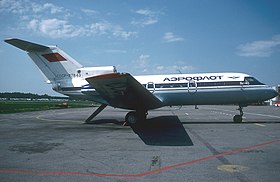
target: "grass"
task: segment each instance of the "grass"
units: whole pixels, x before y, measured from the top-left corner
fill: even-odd
[[[92,107],[97,106],[97,104],[93,102],[87,101],[70,101],[66,102],[67,104],[67,107],[64,106],[66,105],[62,103],[66,103],[65,102],[57,101],[0,101],[0,114],[14,113],[21,112],[35,111],[48,110],[54,109],[69,108],[75,108]]]

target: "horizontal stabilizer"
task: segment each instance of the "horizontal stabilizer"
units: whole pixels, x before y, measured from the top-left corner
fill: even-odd
[[[6,42],[18,48],[28,52],[38,51],[39,52],[46,51],[44,50],[50,49],[50,47],[42,45],[41,45],[34,43],[22,40],[20,39],[13,38],[4,40]]]

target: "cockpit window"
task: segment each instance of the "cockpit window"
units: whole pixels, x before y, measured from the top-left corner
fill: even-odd
[[[245,77],[244,81],[248,83],[250,85],[264,85],[264,84],[260,82],[256,79],[253,77]]]

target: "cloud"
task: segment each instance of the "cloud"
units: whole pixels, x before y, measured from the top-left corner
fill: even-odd
[[[271,40],[267,40],[255,41],[250,43],[242,44],[237,47],[238,51],[237,53],[239,56],[250,57],[270,57],[275,50],[276,48],[280,46],[280,35],[273,36]]]
[[[164,13],[160,12],[152,11],[148,9],[138,9],[140,10],[132,11],[132,12],[138,15],[139,15],[143,16],[139,19],[135,19],[131,21],[131,24],[134,25],[139,25],[143,27],[147,26],[148,25],[156,24],[159,20],[159,16]]]
[[[126,50],[114,49],[108,49],[103,52],[107,53],[120,54],[124,54],[128,52]]]
[[[32,4],[31,2],[31,6],[34,13],[45,12],[49,11],[52,14],[60,13],[66,10],[62,7],[56,6],[51,3],[46,3],[42,5],[43,4],[38,4],[33,2]]]
[[[63,38],[72,37],[81,36],[85,34],[85,29],[77,27],[74,26],[70,24],[65,20],[61,20],[54,18],[55,19],[51,19],[37,20],[35,19],[31,20],[27,26],[27,27],[35,32],[40,34],[46,36],[53,38]]]
[[[127,40],[137,36],[137,32],[133,31],[129,31],[125,30],[122,26],[114,24],[102,19],[89,22],[85,23],[87,21],[77,21],[77,17],[74,16],[71,10],[56,5],[51,3],[37,3],[36,1],[28,0],[0,0],[0,13],[3,13],[17,17],[18,21],[13,23],[17,25],[12,26],[14,27],[17,26],[16,29],[26,30],[31,31],[41,36],[53,38],[67,38],[87,36],[100,36],[104,35],[110,38],[115,38]],[[94,10],[88,9],[81,9],[81,13],[82,12],[88,16],[98,14],[98,12]],[[81,16],[77,16],[80,18],[83,18]]]
[[[113,25],[111,23],[107,22],[98,22],[87,25],[81,26],[77,25],[73,25],[69,22],[70,21],[53,18],[54,19],[45,19],[39,20],[37,19],[33,19],[28,23],[27,28],[41,35],[46,36],[53,38],[69,38],[73,37],[90,36],[111,35],[118,38],[124,39],[128,39],[133,36],[134,36],[138,33],[134,32],[131,32],[123,30],[123,28],[119,26]]]
[[[138,71],[143,72],[147,72],[148,70],[148,68],[150,64],[150,55],[145,54],[141,54],[138,58],[137,60],[133,61],[134,68],[138,69]]]
[[[19,0],[1,0],[0,3],[0,12],[9,12],[15,14],[19,14],[26,13],[31,10],[30,9],[30,8],[23,3],[23,1]]]
[[[187,65],[182,61],[175,61],[173,64],[175,65],[164,65],[154,64],[152,60],[151,61],[151,56],[147,54],[141,54],[136,60],[132,61],[130,65],[120,65],[118,66],[122,69],[128,69],[129,72],[137,74],[164,74],[179,73],[177,74],[184,73],[188,73],[193,72],[194,68],[193,66]]]
[[[64,14],[67,10],[62,7],[57,6],[51,3],[40,4],[29,0],[1,0],[0,3],[0,12],[6,12],[18,15],[30,14],[31,13],[39,15],[37,14],[40,13],[45,13],[45,14],[50,12],[52,14],[61,13],[63,12]]]
[[[134,12],[137,13],[141,15],[150,16],[154,16],[156,13],[148,9],[140,9]]]
[[[184,41],[184,38],[174,35],[174,33],[170,32],[166,32],[163,37],[164,42],[177,42]]]
[[[91,16],[99,14],[99,12],[91,9],[82,9],[80,10],[86,14],[86,15]]]
[[[156,67],[156,68],[154,72],[157,73],[165,74],[170,73],[185,73],[192,72],[194,69],[194,67],[192,66],[183,65],[179,66],[180,65],[175,65],[167,66],[159,65],[157,66]]]
[[[128,39],[133,37],[137,35],[137,32],[127,31],[124,30],[121,26],[117,25],[113,25],[112,23],[105,21],[100,21],[102,22],[97,22],[89,25],[85,25],[85,26],[81,28],[84,30],[86,36],[103,35],[105,34],[111,36],[127,40]]]
[[[126,40],[132,37],[135,37],[137,34],[137,32],[133,31],[128,31],[122,30],[124,29],[120,26],[112,26],[112,29],[110,30],[115,37],[118,37]]]

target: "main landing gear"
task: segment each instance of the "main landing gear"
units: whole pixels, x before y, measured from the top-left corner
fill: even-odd
[[[239,107],[237,110],[239,110],[240,114],[241,115],[236,115],[233,117],[233,121],[236,123],[241,123],[242,121],[242,117],[244,113],[243,112],[243,108],[240,104]]]
[[[128,123],[130,125],[134,125],[139,122],[142,121],[146,120],[147,114],[148,114],[147,111],[143,110],[138,110],[136,111],[132,111],[128,112],[125,118],[125,123]],[[97,108],[90,116],[86,119],[85,124],[90,124],[94,123],[92,121],[92,119],[95,117],[103,110],[105,109],[107,105],[105,104],[103,104]]]
[[[147,111],[132,111],[128,112],[125,118],[125,122],[131,125],[134,125],[139,122],[142,121],[146,120],[147,114],[148,114]]]
[[[86,120],[85,122],[86,124],[90,124],[92,119],[98,115],[101,111],[105,109],[107,105],[105,104],[103,104],[97,108]]]

